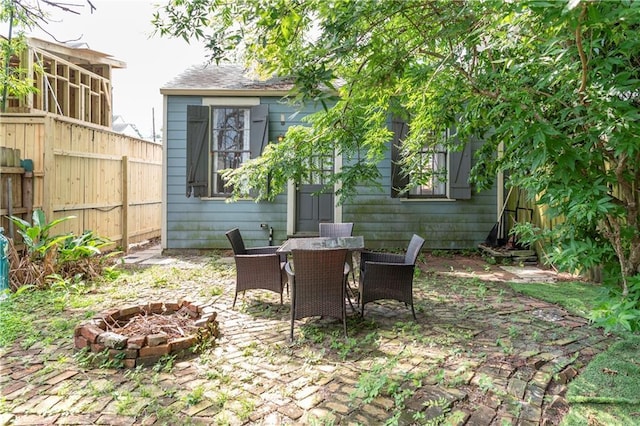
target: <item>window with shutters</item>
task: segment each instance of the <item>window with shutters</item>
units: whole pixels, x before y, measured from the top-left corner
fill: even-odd
[[[249,131],[249,108],[223,108],[211,107],[211,114],[212,129],[211,140],[211,147],[210,151],[212,168],[212,195],[224,195],[231,192],[231,188],[225,185],[223,180],[219,172],[225,169],[235,169],[250,158]]]
[[[187,172],[186,193],[187,197],[227,197],[233,189],[226,185],[220,174],[221,170],[238,168],[249,159],[258,157],[268,141],[268,105],[258,105],[253,107],[223,106],[200,106],[190,105],[187,109]]]
[[[448,170],[447,163],[447,149],[441,144],[434,144],[430,142],[425,144],[417,154],[420,166],[420,171],[409,176],[410,181],[414,183],[409,191],[409,197],[447,197],[447,190]],[[435,131],[431,136],[435,137]],[[449,132],[446,131],[447,137]]]
[[[434,144],[433,140],[425,141],[423,149],[416,153],[421,172],[406,173],[402,170],[400,158],[402,143],[409,131],[409,127],[407,123],[401,120],[394,119],[393,124],[394,139],[392,146],[392,169],[391,196],[398,198],[420,198],[469,199],[471,195],[471,189],[468,181],[471,165],[470,143],[466,143],[462,151],[455,151],[449,150],[442,144]],[[445,133],[445,139],[452,140],[457,137],[454,130],[448,129]],[[436,136],[435,131],[432,136]]]

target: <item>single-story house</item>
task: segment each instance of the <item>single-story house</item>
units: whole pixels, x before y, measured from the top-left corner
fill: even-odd
[[[309,105],[298,111],[282,99],[289,93],[291,82],[278,79],[261,81],[249,77],[239,65],[210,65],[192,66],[159,89],[164,99],[164,202],[162,244],[164,249],[191,249],[230,248],[224,232],[238,226],[248,246],[279,244],[291,236],[316,235],[319,222],[354,222],[354,235],[363,235],[368,248],[404,248],[414,232],[426,238],[425,249],[459,250],[475,248],[484,241],[497,219],[498,190],[478,192],[467,182],[474,152],[481,144],[481,140],[470,140],[463,152],[428,152],[430,164],[448,176],[446,181],[424,186],[404,195],[392,190],[402,184],[392,158],[397,152],[391,139],[386,159],[380,164],[382,192],[378,188],[362,186],[356,197],[340,206],[333,194],[314,195],[323,181],[323,176],[316,176],[308,182],[291,182],[287,190],[272,202],[256,202],[252,200],[229,201],[217,170],[238,166],[247,159],[259,156],[266,143],[277,143],[289,126],[303,124],[301,118],[315,111]],[[407,125],[390,122],[398,142]],[[327,174],[341,165],[341,157],[327,163]]]

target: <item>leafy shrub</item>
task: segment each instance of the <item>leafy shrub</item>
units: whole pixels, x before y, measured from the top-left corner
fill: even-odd
[[[591,313],[590,318],[596,325],[601,326],[608,332],[617,331],[621,331],[636,332],[640,331],[640,274],[627,278],[629,293],[623,297],[621,290],[615,286],[611,287],[606,293],[602,301]]]
[[[14,245],[10,242],[10,286],[13,291],[25,285],[31,285],[37,288],[49,287],[52,282],[58,282],[65,280],[91,279],[102,275],[105,266],[109,266],[109,259],[116,253],[112,253],[108,256],[102,256],[102,249],[113,244],[110,240],[94,235],[92,231],[85,231],[81,236],[76,236],[72,233],[51,235],[52,228],[65,221],[75,218],[75,216],[68,216],[47,222],[43,210],[34,210],[31,224],[21,218],[13,216],[8,217],[16,226],[25,247],[25,254],[18,253]]]

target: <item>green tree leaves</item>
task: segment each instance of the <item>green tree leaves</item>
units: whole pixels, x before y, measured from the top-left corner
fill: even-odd
[[[345,168],[338,176],[344,196],[356,194],[358,184],[380,184],[376,166],[389,147],[388,118],[392,113],[411,119],[411,130],[406,141],[408,159],[425,143],[424,135],[455,125],[461,140],[474,136],[483,138],[486,144],[476,154],[472,177],[478,191],[493,186],[497,173],[506,172],[509,184],[522,188],[548,206],[547,213],[565,221],[551,232],[540,234],[548,244],[561,247],[588,240],[597,256],[588,263],[605,262],[612,251],[619,259],[622,278],[640,273],[640,235],[639,222],[640,106],[640,1],[445,1],[391,0],[364,1],[328,0],[249,0],[230,2],[184,0],[172,2],[158,12],[167,18],[161,32],[182,36],[191,24],[190,35],[216,38],[215,59],[241,56],[264,73],[291,76],[297,85],[292,97],[298,104],[320,102],[326,108],[310,120],[308,133],[303,139],[296,128],[259,164],[272,175],[271,191],[284,189],[283,182],[305,173],[305,144],[317,151],[343,153]],[[209,12],[206,29],[180,11],[186,3]],[[250,163],[230,176],[251,186],[257,165]],[[587,253],[582,249],[572,251],[576,257]],[[407,173],[416,162],[406,161]],[[577,257],[565,266],[580,264]],[[286,164],[292,172],[278,171]],[[434,137],[433,144],[447,142]]]

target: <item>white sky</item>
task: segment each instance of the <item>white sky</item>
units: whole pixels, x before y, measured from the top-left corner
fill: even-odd
[[[153,30],[151,23],[152,15],[161,0],[90,0],[97,9],[91,14],[85,0],[72,0],[67,3],[82,4],[83,8],[81,15],[65,13],[47,26],[47,30],[60,41],[65,41],[79,39],[87,44],[90,49],[100,51],[126,63],[127,67],[123,69],[114,69],[112,73],[114,115],[121,115],[126,122],[134,124],[145,137],[151,137],[154,121],[156,133],[160,133],[162,125],[162,97],[159,90],[166,83],[192,65],[203,63],[206,59],[206,53],[201,44],[193,42],[189,45],[182,39],[151,37]],[[43,33],[31,35],[53,42],[51,37]],[[2,34],[7,36],[6,28],[2,26]]]

